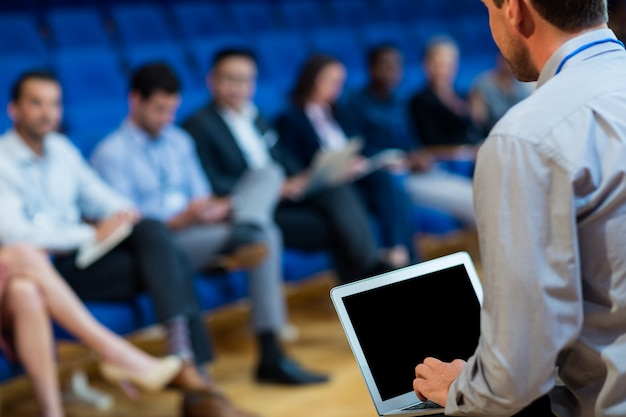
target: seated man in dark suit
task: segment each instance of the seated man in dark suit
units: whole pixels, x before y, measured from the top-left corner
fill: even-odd
[[[247,50],[223,50],[216,55],[211,72],[208,76],[213,102],[200,109],[181,125],[193,136],[203,169],[210,180],[217,195],[229,195],[241,177],[249,171],[279,164],[286,173],[275,218],[283,233],[285,246],[307,250],[331,249],[341,282],[349,282],[390,268],[382,261],[365,212],[360,201],[350,187],[336,187],[327,189],[310,197],[301,198],[308,179],[303,168],[296,159],[278,144],[277,137],[251,100],[255,88],[257,68],[255,56]]]

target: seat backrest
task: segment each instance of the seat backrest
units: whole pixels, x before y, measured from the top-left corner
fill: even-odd
[[[335,26],[361,27],[368,24],[380,21],[381,15],[378,11],[378,6],[377,2],[371,1],[365,3],[361,0],[331,0],[329,4]]]
[[[111,6],[110,13],[111,17],[116,27],[122,45],[147,44],[172,41],[175,39],[173,31],[166,17],[163,9],[157,5],[147,4],[137,4],[121,5]]]
[[[305,41],[303,37],[299,32],[289,32],[284,33],[280,32],[267,33],[256,36],[253,40],[258,55],[259,63],[259,77],[265,80],[270,80],[285,85],[291,85],[307,56],[309,52]]]
[[[189,47],[189,50],[191,54],[202,74],[206,75],[210,67],[210,65],[216,53],[224,48],[250,48],[250,42],[247,37],[234,35],[221,35],[221,36],[208,39],[204,39],[192,42]]]
[[[247,34],[255,34],[274,31],[284,28],[284,22],[282,22],[274,4],[269,2],[243,1],[239,2],[228,2],[227,5],[232,16],[238,33]]]
[[[32,57],[42,59],[47,57],[47,45],[39,30],[38,23],[32,15],[25,13],[9,13],[0,15],[0,57],[4,58],[17,56],[28,57]]]
[[[310,35],[313,51],[323,53],[329,54],[337,58],[345,65],[348,70],[348,77],[352,71],[364,70],[366,58],[363,45],[355,29],[351,28],[332,28],[330,29],[319,29],[311,31]]]
[[[326,26],[330,23],[327,18],[328,12],[325,3],[313,0],[306,0],[296,1],[285,0],[278,4],[284,21],[288,28],[295,30],[303,30],[318,29]]]
[[[57,52],[53,59],[53,63],[64,91],[64,98],[67,105],[92,103],[100,100],[125,98],[127,93],[127,82],[120,56],[108,49],[99,49],[93,48],[89,50],[70,50]]]
[[[181,90],[195,90],[204,88],[204,78],[196,64],[181,45],[176,43],[166,43],[146,46],[138,45],[133,45],[124,49],[124,57],[130,69],[133,70],[143,65],[151,62],[160,61],[167,63],[175,72],[181,84]]]
[[[212,37],[220,33],[232,32],[234,25],[232,18],[228,13],[228,10],[219,3],[197,2],[192,2],[188,3],[176,3],[172,4],[172,11],[182,34],[186,41],[190,42]]]
[[[417,61],[417,54],[419,50],[419,46],[412,37],[413,33],[406,25],[399,23],[381,23],[368,25],[363,28],[362,33],[364,44],[366,49],[382,44],[389,44],[394,45],[400,50],[404,57],[405,62],[410,63]]]
[[[104,19],[101,13],[94,9],[88,8],[64,8],[62,9],[52,9],[46,16],[46,20],[54,42],[58,48],[69,49],[67,48],[74,48],[107,47],[112,45],[106,28]]]
[[[85,158],[89,158],[92,152],[100,141],[119,126],[127,114],[128,110],[127,101],[121,97],[116,99],[103,99],[97,102],[68,105],[65,108],[63,125],[69,138],[81,152]]]

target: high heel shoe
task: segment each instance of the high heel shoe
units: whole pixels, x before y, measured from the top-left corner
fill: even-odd
[[[169,356],[159,360],[154,369],[146,373],[140,374],[107,362],[102,362],[99,367],[103,377],[110,382],[119,385],[130,398],[136,398],[138,394],[137,389],[149,392],[153,392],[161,390],[179,373],[182,367],[182,360],[175,356]]]

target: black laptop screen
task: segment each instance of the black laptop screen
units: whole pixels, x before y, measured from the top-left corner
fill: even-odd
[[[457,359],[468,359],[473,353],[477,345],[480,331],[480,305],[464,266],[460,265],[411,279],[345,297],[344,301],[346,309],[382,399],[387,400],[411,390],[415,367],[427,357],[432,356],[447,362]]]

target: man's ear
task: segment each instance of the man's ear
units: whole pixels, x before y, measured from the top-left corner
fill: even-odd
[[[142,99],[141,94],[135,91],[131,91],[128,96],[129,107],[132,108],[130,109],[135,108],[141,103]]]
[[[15,123],[17,110],[16,111],[15,103],[12,101],[7,104],[7,113],[12,121]]]
[[[205,78],[205,81],[207,88],[212,91],[215,83],[215,71],[213,70],[208,72]]]
[[[530,13],[531,5],[529,4],[531,0],[508,0],[504,2],[503,7],[506,7],[505,16],[511,28],[524,38],[530,37],[535,32],[535,24],[532,13]]]

